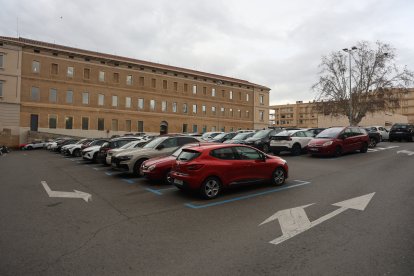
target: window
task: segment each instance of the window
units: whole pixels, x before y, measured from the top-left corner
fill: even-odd
[[[156,88],[156,79],[152,79],[151,82],[151,86],[152,88]]]
[[[4,66],[4,55],[2,54],[0,54],[0,68],[3,68]]]
[[[184,83],[184,92],[187,92],[188,90],[188,84]]]
[[[233,117],[234,116],[233,111],[233,110],[231,107],[229,110],[229,116]]]
[[[192,109],[194,115],[195,114],[197,113],[197,105],[195,104],[194,103],[192,108],[193,110]]]
[[[156,105],[155,100],[150,100],[150,111],[155,111]]]
[[[99,106],[103,106],[104,104],[104,94],[98,94],[98,104]]]
[[[67,67],[67,77],[72,78],[73,78],[74,74],[74,67]]]
[[[167,89],[167,80],[163,80],[163,89]]]
[[[249,101],[249,94],[246,94],[246,101]]]
[[[202,113],[205,114],[206,114],[206,106],[204,105],[202,105]]]
[[[246,111],[246,118],[249,118],[249,111]]]
[[[177,111],[177,103],[175,102],[173,102],[172,107],[172,112],[176,113]]]
[[[182,128],[182,132],[185,133],[189,132],[188,131],[188,125],[187,124],[183,124]]]
[[[207,92],[207,88],[205,87],[203,87],[203,93],[205,96]]]
[[[51,90],[50,88],[49,95],[49,102],[56,103],[57,101],[57,90],[53,88]]]
[[[89,117],[82,117],[82,130],[88,130],[89,128]]]
[[[264,120],[264,111],[259,111],[259,120],[262,121]]]
[[[73,117],[70,116],[66,116],[65,119],[65,129],[72,129],[73,125]]]
[[[82,95],[82,104],[89,104],[89,93],[87,92],[83,92]]]
[[[88,68],[84,68],[84,79],[90,79],[90,69]]]
[[[51,66],[51,74],[57,75],[58,73],[58,64],[52,63]]]
[[[166,112],[167,110],[167,101],[162,101],[162,112]]]
[[[221,115],[224,116],[225,114],[225,108],[223,107],[221,107]]]
[[[35,73],[39,73],[40,71],[40,62],[38,61],[32,61],[32,72]]]
[[[73,103],[73,92],[72,90],[68,90],[67,92],[66,90],[66,103]]]
[[[112,119],[111,126],[111,130],[114,131],[118,131],[118,120],[116,119]]]
[[[264,95],[260,95],[259,97],[259,101],[262,106],[264,103]]]
[[[105,72],[103,71],[99,71],[99,80],[100,82],[104,82],[105,80]]]
[[[145,79],[143,78],[145,77],[140,77],[139,80],[139,86],[142,86],[140,87],[144,86]]]
[[[140,109],[140,110],[144,109],[144,99],[143,98],[139,98],[138,101],[138,109]]]
[[[205,125],[203,125],[202,129],[202,133],[208,132],[207,131],[207,126]]]
[[[144,122],[142,121],[138,121],[137,130],[139,132],[144,132]]]
[[[103,131],[105,128],[104,118],[98,118],[98,131]]]
[[[212,95],[211,93],[212,97],[214,97],[216,96],[216,92],[215,88],[212,88]]]
[[[188,112],[188,108],[186,103],[184,103],[183,106],[183,113],[187,113]]]
[[[113,95],[112,98],[112,105],[113,107],[117,107],[118,105],[118,96]]]
[[[192,127],[192,131],[193,133],[197,133],[198,131],[198,126],[197,125],[193,125]]]
[[[131,120],[126,120],[125,125],[125,131],[131,132]]]
[[[232,101],[233,97],[233,91],[230,91],[229,93],[229,97]]]
[[[193,85],[193,88],[192,92],[194,95],[197,94],[197,86],[195,85]]]
[[[213,105],[211,110],[213,115],[214,114],[215,116],[216,112],[216,107],[214,106]]]
[[[178,91],[178,83],[176,82],[174,82],[174,91]]]
[[[56,129],[57,125],[57,115],[49,115],[49,128],[52,129]]]
[[[131,108],[131,97],[126,97],[125,100],[126,100],[125,103],[125,107],[127,108]]]
[[[115,72],[114,74],[113,72],[113,82],[115,83],[119,83],[119,73]]]
[[[126,80],[126,84],[128,85],[132,85],[132,75],[127,75]]]
[[[39,101],[40,99],[40,89],[37,87],[32,87],[31,90],[31,100],[34,101]]]
[[[258,160],[262,159],[262,157],[260,153],[256,150],[252,148],[246,147],[235,147],[236,152],[239,160]]]
[[[238,110],[238,115],[240,119],[241,117],[241,110]]]
[[[212,132],[216,131],[216,126],[212,126],[211,129]]]
[[[211,151],[211,156],[212,156],[219,159],[228,160],[232,160],[236,159],[234,155],[233,150],[231,147],[227,147],[225,148],[221,148]]]

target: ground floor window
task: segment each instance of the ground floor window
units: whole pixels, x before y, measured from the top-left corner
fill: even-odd
[[[49,128],[52,129],[56,129],[57,125],[57,115],[49,115]]]
[[[98,118],[98,131],[103,131],[105,129],[104,118]]]
[[[131,120],[126,120],[125,129],[125,131],[131,132]]]
[[[144,132],[144,122],[142,121],[138,121],[137,130],[139,132]]]
[[[198,132],[198,126],[197,125],[193,125],[193,131],[191,132],[196,133]]]
[[[73,117],[69,116],[66,116],[65,119],[65,128],[68,129],[72,129],[73,127]]]
[[[182,132],[184,133],[188,132],[188,125],[187,124],[183,124],[182,128]]]
[[[112,119],[111,130],[114,131],[118,131],[118,120],[116,119]]]
[[[87,117],[82,117],[82,130],[88,130],[89,128],[89,118]]]

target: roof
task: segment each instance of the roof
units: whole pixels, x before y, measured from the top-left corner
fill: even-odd
[[[271,90],[268,87],[252,83],[248,81],[204,72],[199,71],[190,69],[167,65],[151,62],[130,58],[114,55],[81,49],[57,44],[44,42],[25,38],[21,37],[12,37],[0,36],[0,40],[11,42],[21,46],[38,47],[45,48],[49,50],[57,50],[69,53],[70,54],[75,54],[116,61],[123,62],[165,70],[169,70],[178,72],[183,73],[191,74],[199,76],[211,78],[217,80],[223,80],[240,84],[242,84],[268,90]]]

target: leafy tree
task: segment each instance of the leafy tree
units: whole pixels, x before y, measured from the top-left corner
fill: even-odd
[[[316,99],[318,111],[336,116],[340,115],[344,115],[348,117],[350,125],[358,125],[367,113],[373,113],[377,111],[382,111],[393,110],[399,106],[401,92],[403,92],[413,83],[414,73],[405,67],[400,67],[395,64],[396,56],[396,50],[389,45],[378,41],[375,44],[375,48],[371,48],[371,44],[365,41],[361,41],[354,47],[341,51],[333,52],[326,56],[323,56],[319,67],[321,68],[319,81],[312,87],[317,94]],[[349,58],[351,58],[351,69],[349,65]],[[350,91],[350,78],[351,80],[351,94]]]

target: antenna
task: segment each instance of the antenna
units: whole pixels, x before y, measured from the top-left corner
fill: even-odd
[[[18,39],[19,37],[19,20],[17,15],[16,22],[16,33]]]

